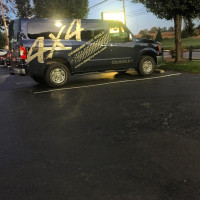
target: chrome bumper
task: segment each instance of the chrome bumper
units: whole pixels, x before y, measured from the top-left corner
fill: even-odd
[[[19,75],[26,75],[25,70],[26,69],[18,68],[14,68],[13,71],[14,69],[14,74]]]

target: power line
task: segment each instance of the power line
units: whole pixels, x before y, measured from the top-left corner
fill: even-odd
[[[109,0],[105,0],[92,6],[87,9],[90,10],[92,8],[104,3],[108,1]]]
[[[149,13],[146,12],[143,12],[139,13],[127,14],[127,16],[132,17],[140,16],[141,15],[145,15]]]
[[[110,7],[111,6],[112,6],[114,1],[117,1],[115,0],[111,0],[107,2],[105,6],[105,4],[101,5],[101,10],[103,10]],[[94,9],[89,11],[91,15],[92,14],[98,12]]]

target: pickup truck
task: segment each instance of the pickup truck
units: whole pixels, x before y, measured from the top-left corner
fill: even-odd
[[[145,76],[151,75],[156,67],[162,64],[163,58],[160,43],[152,40],[142,39],[135,38],[128,28],[121,21],[109,21],[86,19],[63,19],[59,20],[49,19],[37,19],[18,19],[11,21],[9,28],[11,59],[10,73],[29,75],[38,83],[44,82],[51,87],[61,87],[69,82],[69,77],[77,74],[91,72],[100,72],[110,70],[120,71],[124,72],[131,68],[135,69],[140,75]]]

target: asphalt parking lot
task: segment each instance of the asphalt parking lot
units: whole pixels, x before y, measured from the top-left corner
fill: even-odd
[[[200,200],[200,84],[200,76],[186,73],[168,72],[163,74],[155,73],[151,77],[143,78],[131,72],[123,76],[113,72],[73,77],[68,85],[60,89],[49,89],[44,86],[39,85],[30,78],[25,76],[10,76],[5,67],[0,67],[0,191],[0,200]]]

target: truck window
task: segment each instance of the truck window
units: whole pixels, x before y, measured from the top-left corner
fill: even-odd
[[[12,49],[13,47],[13,43],[17,42],[17,36],[20,31],[20,21],[18,20],[14,20],[10,22],[9,27],[9,48]]]
[[[51,33],[55,36],[57,36],[61,28],[55,25],[55,22],[43,22],[37,21],[39,22],[29,22],[27,28],[28,33],[28,37],[31,39],[37,39],[39,37],[44,37],[44,39],[50,39],[49,34]],[[66,29],[61,35],[60,39],[64,39],[66,34]],[[68,28],[70,24],[66,23],[65,24]],[[74,38],[76,37],[72,38],[70,39],[76,39]],[[72,31],[74,31],[73,29]]]
[[[84,28],[83,32],[82,30],[81,33],[81,38],[83,41],[87,41],[93,38],[99,34],[103,32],[104,32],[104,28],[103,26],[104,24],[92,22],[93,23],[84,23],[82,24],[82,28]]]
[[[49,22],[43,22],[40,21],[36,22],[29,22],[27,26],[28,33],[28,37],[31,39],[36,39],[39,37],[44,37],[44,39],[50,39],[49,36],[50,32],[51,33],[55,36],[57,36],[61,28],[62,27],[57,27],[53,21]],[[100,33],[104,31],[104,27],[102,27],[101,23],[88,23],[83,21],[80,27],[84,29],[81,32],[81,40],[86,41],[90,40],[91,39]],[[65,22],[62,24],[67,26],[66,27],[60,37],[60,39],[65,39],[65,36],[67,31],[70,26],[72,21],[68,21],[70,22]],[[76,30],[76,26],[75,24],[72,28],[71,32],[77,31]],[[75,35],[69,40],[76,40],[76,36]]]
[[[9,39],[11,42],[14,37],[14,32],[13,27],[14,21],[11,21],[9,25]]]
[[[128,42],[129,40],[129,36],[125,29],[123,27],[116,25],[110,25],[109,29],[110,39],[111,37],[111,42]]]
[[[20,21],[18,20],[14,20],[10,22],[9,27],[9,39],[12,43],[12,40],[17,40],[17,36],[20,31]]]

